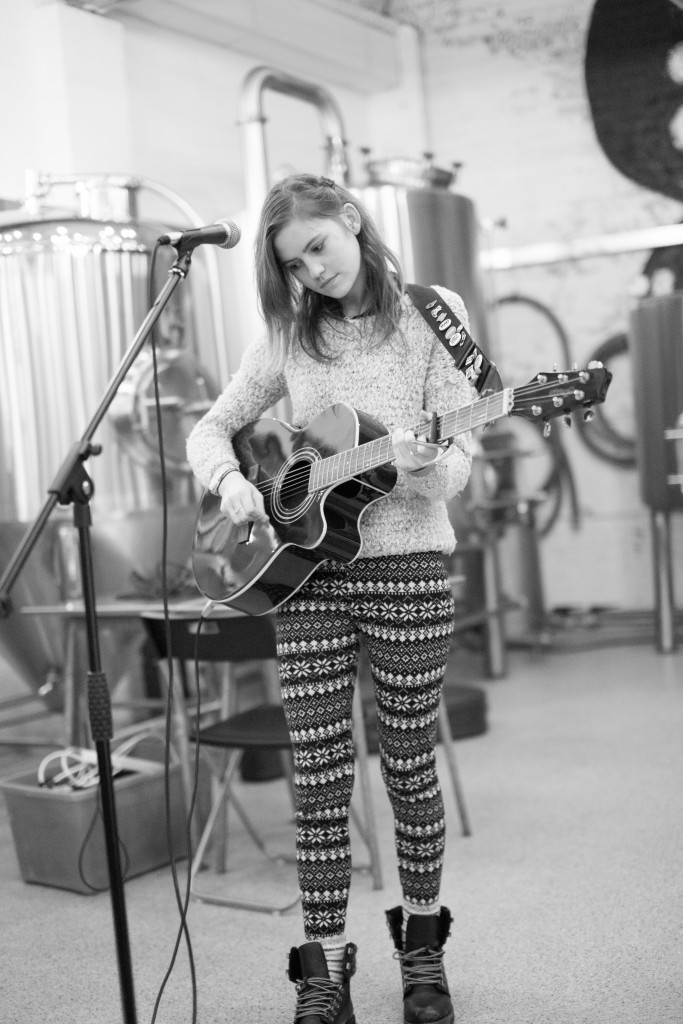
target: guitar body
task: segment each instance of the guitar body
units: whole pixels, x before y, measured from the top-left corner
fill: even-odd
[[[327,489],[309,490],[310,473],[316,463],[388,434],[382,423],[340,402],[327,409],[300,431],[276,419],[259,419],[242,428],[232,440],[243,473],[263,494],[269,523],[252,523],[249,529],[235,526],[220,510],[220,498],[206,491],[202,497],[196,521],[193,551],[193,569],[198,588],[209,600],[225,603],[250,614],[264,614],[274,610],[296,592],[323,561],[331,559],[348,563],[357,557],[361,549],[360,521],[365,508],[392,490],[398,473],[392,464],[379,465]]]

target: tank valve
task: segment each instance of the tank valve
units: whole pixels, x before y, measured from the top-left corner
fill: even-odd
[[[677,473],[667,475],[667,483],[670,485],[679,485],[683,493],[683,413],[681,413],[676,422],[676,429],[665,430],[664,435],[666,440],[674,441],[675,445]]]

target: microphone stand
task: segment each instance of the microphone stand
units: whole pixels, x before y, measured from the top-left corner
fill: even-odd
[[[96,749],[99,774],[99,784],[123,1010],[125,1024],[136,1024],[136,1014],[130,951],[117,828],[110,746],[113,733],[111,706],[105,674],[101,665],[90,531],[91,522],[90,501],[94,492],[94,485],[83,464],[92,455],[100,454],[101,446],[92,443],[92,438],[129,370],[133,364],[176,287],[188,275],[194,242],[184,247],[181,243],[176,250],[176,261],[169,271],[169,277],[135,336],[95,413],[79,441],[71,449],[48,490],[49,495],[33,524],[28,530],[0,579],[0,617],[8,617],[12,611],[10,591],[42,532],[56,504],[73,505],[73,522],[78,532],[80,565],[88,647],[88,705],[92,737]]]

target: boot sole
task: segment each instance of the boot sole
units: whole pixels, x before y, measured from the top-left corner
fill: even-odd
[[[445,1016],[435,1021],[429,1022],[429,1024],[454,1024],[455,1018],[454,1010]],[[404,1016],[404,1024],[415,1024],[415,1022]]]

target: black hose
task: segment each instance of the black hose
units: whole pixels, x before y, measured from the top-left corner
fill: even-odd
[[[595,455],[604,460],[623,467],[632,467],[636,465],[636,453],[635,438],[626,436],[617,430],[607,417],[609,403],[593,406],[594,415],[590,421],[577,418],[578,433],[584,443]],[[608,365],[610,360],[628,353],[629,349],[628,336],[624,333],[618,333],[605,340],[592,354],[591,359]]]
[[[575,481],[570,463],[561,440],[561,435],[556,429],[544,441],[551,459],[551,466],[547,476],[540,486],[540,490],[547,495],[547,502],[540,506],[537,521],[537,529],[540,537],[546,536],[553,529],[561,510],[563,495],[566,491],[570,498],[572,525],[577,530],[580,524],[580,508]],[[552,310],[544,303],[530,296],[517,293],[510,293],[496,299],[494,304],[498,306],[515,304],[529,306],[544,317],[552,327],[561,348],[564,367],[569,368],[572,364],[571,348],[569,338],[561,322]]]
[[[569,368],[572,364],[571,349],[568,336],[559,319],[549,307],[541,301],[529,296],[517,293],[512,293],[496,298],[494,305],[521,304],[530,306],[542,315],[551,325],[561,346],[564,359],[564,367]]]

